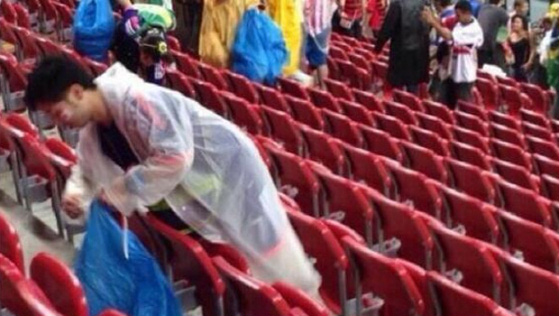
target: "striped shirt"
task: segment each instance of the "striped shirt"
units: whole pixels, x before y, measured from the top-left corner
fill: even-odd
[[[308,33],[314,36],[323,32],[331,27],[332,16],[337,8],[336,4],[334,0],[305,0],[304,11],[305,24],[307,29]]]

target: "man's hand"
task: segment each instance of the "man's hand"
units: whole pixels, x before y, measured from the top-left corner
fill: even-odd
[[[70,218],[75,219],[83,215],[84,214],[84,210],[82,206],[81,199],[82,198],[78,195],[64,195],[62,199],[62,209]]]

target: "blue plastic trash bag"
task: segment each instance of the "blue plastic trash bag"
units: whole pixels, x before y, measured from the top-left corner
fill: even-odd
[[[231,54],[232,70],[237,73],[241,74],[256,82],[270,84],[274,84],[276,79],[281,73],[284,65],[287,61],[288,55],[284,38],[280,28],[275,23],[266,13],[262,12],[255,8],[251,8],[245,12],[241,21],[238,26]]]
[[[111,6],[110,0],[80,0],[74,19],[74,47],[79,53],[97,61],[104,62],[108,60],[108,51],[112,40],[115,27],[115,22]]]
[[[180,306],[167,279],[163,274],[155,259],[151,256],[138,239],[132,232],[123,230],[117,223],[110,213],[110,209],[98,201],[94,201],[91,206],[85,238],[75,264],[75,271],[84,289],[89,307],[89,314],[93,316],[108,308],[114,308],[130,316],[181,316]],[[128,259],[126,259],[123,241],[127,241]],[[127,233],[127,240],[123,237]]]

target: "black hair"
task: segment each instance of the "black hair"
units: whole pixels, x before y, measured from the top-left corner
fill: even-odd
[[[528,31],[528,20],[525,16],[517,14],[513,16],[510,21],[511,21],[511,25],[513,23],[515,19],[520,19],[522,23],[522,28],[524,31]]]
[[[490,5],[491,4],[497,5],[502,1],[500,0],[489,0]]]
[[[472,13],[472,7],[469,1],[467,0],[461,0],[457,2],[455,6],[455,10],[459,10],[465,13]]]
[[[143,36],[140,41],[140,48],[142,53],[146,54],[151,57],[154,62],[158,62],[165,58],[166,55],[168,55],[168,47],[163,33],[158,29],[152,29]]]
[[[83,67],[66,57],[57,55],[44,57],[28,76],[28,83],[25,92],[24,100],[30,110],[32,111],[37,109],[38,104],[43,103],[53,103],[60,102],[64,98],[68,88],[74,84],[80,85],[85,89],[95,89],[96,87],[92,77]]]

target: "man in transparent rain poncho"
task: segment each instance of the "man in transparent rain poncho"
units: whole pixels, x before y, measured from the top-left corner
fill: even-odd
[[[190,99],[177,92],[146,83],[119,64],[112,65],[105,73],[94,80],[79,66],[61,57],[47,57],[30,73],[26,96],[26,101],[31,110],[42,110],[51,116],[57,123],[81,129],[77,150],[79,161],[68,181],[63,197],[63,209],[71,219],[84,218],[84,211],[93,197],[98,196],[126,216],[138,212],[170,210],[165,217],[176,216],[203,237],[212,241],[230,243],[246,257],[254,276],[266,282],[282,280],[302,289],[314,297],[318,297],[319,277],[306,257],[282,207],[275,187],[266,167],[253,143],[239,128]]]

